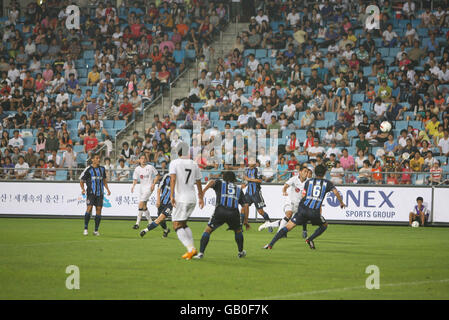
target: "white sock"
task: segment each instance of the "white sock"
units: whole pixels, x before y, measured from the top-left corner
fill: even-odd
[[[145,216],[147,219],[149,224],[151,224],[153,221],[151,217],[148,209],[144,211]]]
[[[138,211],[138,212],[136,224],[139,225],[140,225],[140,223],[142,216],[143,211],[141,210]]]
[[[185,232],[188,237],[189,243],[188,242],[189,246],[188,251],[190,252],[194,247],[194,241],[192,232],[190,228],[189,227],[185,227],[187,228],[184,228]]]
[[[280,222],[278,231],[285,227],[287,224],[289,222],[284,219],[281,219]]]
[[[180,228],[176,230],[176,231],[178,238],[181,242],[187,249],[189,252],[189,240],[186,232],[184,228]]]

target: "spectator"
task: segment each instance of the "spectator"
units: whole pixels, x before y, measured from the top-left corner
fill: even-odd
[[[18,180],[22,180],[26,178],[29,172],[29,165],[24,160],[24,158],[21,154],[18,159],[18,163],[15,166],[15,171],[14,169],[15,177]]]
[[[49,132],[49,136],[46,138],[45,143],[45,152],[59,151],[59,141],[57,137],[56,136],[54,129],[51,129]]]

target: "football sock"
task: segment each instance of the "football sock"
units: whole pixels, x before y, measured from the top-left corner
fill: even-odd
[[[184,228],[180,228],[176,230],[176,231],[178,238],[185,247],[189,250],[189,240],[186,233]]]
[[[303,224],[303,231],[307,231],[307,224]]]
[[[283,237],[288,233],[288,229],[285,227],[283,227],[283,228],[279,230],[273,238],[269,245],[272,247],[274,244],[276,242]]]
[[[194,247],[194,241],[192,232],[190,228],[186,226],[184,229],[189,241],[189,248],[188,246],[189,253]]]
[[[167,225],[165,220],[164,219],[161,223],[160,221],[160,226],[165,230],[167,230]]]
[[[91,213],[86,212],[84,218],[84,229],[88,229],[88,225],[91,217]]]
[[[101,215],[96,215],[95,218],[95,231],[98,231],[101,220]]]
[[[279,231],[286,226],[289,220],[287,217],[285,217],[281,220],[280,221],[279,227],[278,231]]]
[[[312,240],[314,239],[323,233],[327,228],[327,226],[322,225],[318,227],[312,235],[307,239]]]
[[[137,217],[136,224],[139,225],[142,217],[143,211],[142,209],[139,209]]]
[[[238,248],[238,252],[242,252],[243,250],[243,246],[244,240],[243,233],[241,232],[237,232],[239,233],[235,233],[235,240],[237,244]]]
[[[270,219],[267,213],[265,212],[264,211],[263,217],[265,221],[270,221]]]
[[[145,215],[145,216],[149,223],[153,221],[150,214],[148,209],[147,209],[143,212]]]
[[[240,213],[241,224],[242,223],[243,223],[245,215],[246,214]]]
[[[209,233],[205,232],[204,231],[201,239],[200,242],[200,253],[204,253],[204,252],[209,241],[210,235]]]
[[[152,223],[148,225],[147,230],[150,231],[158,227],[158,223],[157,225],[156,222],[153,221]]]

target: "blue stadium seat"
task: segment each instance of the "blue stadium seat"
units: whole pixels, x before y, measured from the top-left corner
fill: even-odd
[[[409,125],[413,126],[413,128],[420,129],[422,129],[422,122],[420,121],[409,121],[408,124]]]
[[[126,126],[126,121],[124,120],[115,120],[114,124],[114,128],[120,130],[124,129]]]

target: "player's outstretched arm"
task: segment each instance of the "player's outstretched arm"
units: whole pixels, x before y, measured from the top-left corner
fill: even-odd
[[[203,197],[204,191],[203,193],[202,187],[201,180],[196,180],[196,185],[198,190],[199,206],[201,210],[204,206],[204,201]]]
[[[107,194],[109,197],[111,194],[111,192],[109,188],[107,178],[104,178],[104,182],[102,183],[104,183],[104,187],[105,187],[108,193]]]
[[[345,208],[346,206],[341,196],[341,195],[335,187],[332,191],[333,191],[333,192],[336,196],[339,201],[341,209]]]
[[[284,196],[288,196],[287,190],[289,187],[289,185],[288,184],[284,184],[282,191],[282,192]]]
[[[210,180],[204,189],[202,190],[203,194],[205,194],[207,190],[214,186],[215,184],[215,180]]]
[[[175,200],[174,195],[176,180],[176,174],[170,174],[170,199],[173,207],[176,207],[176,203]]]
[[[80,180],[80,185],[82,192],[83,195],[87,194],[86,193],[85,189],[84,182],[83,180]]]

